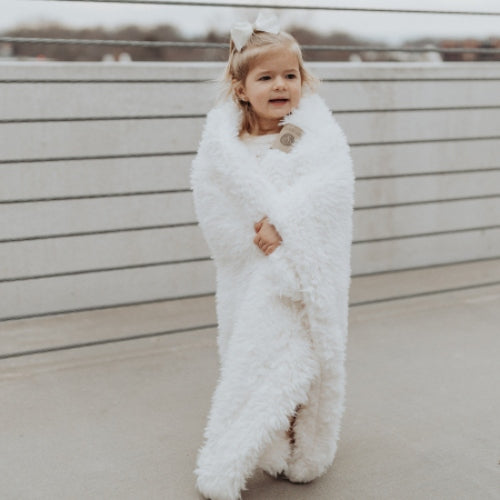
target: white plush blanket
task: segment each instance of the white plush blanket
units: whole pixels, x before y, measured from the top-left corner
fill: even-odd
[[[216,265],[217,281],[216,297],[220,370],[195,471],[199,491],[212,500],[236,500],[255,468],[260,467],[274,475],[283,471],[292,481],[307,482],[321,475],[333,463],[344,408],[345,374],[344,362],[346,346],[354,181],[351,156],[346,137],[321,97],[316,94],[303,95],[298,107],[282,121],[302,128],[303,134],[288,153],[271,148],[259,164],[237,135],[241,116],[235,102],[222,102],[208,114],[197,156],[192,164],[191,181],[197,218]],[[253,243],[255,223],[266,215],[282,236],[281,245],[268,257]],[[289,418],[300,403],[295,428],[295,445],[291,446],[285,434],[289,426]]]

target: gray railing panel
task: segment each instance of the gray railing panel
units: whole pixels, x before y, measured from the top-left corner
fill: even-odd
[[[196,221],[189,186],[189,167],[199,141],[205,114],[212,104],[217,90],[213,80],[222,74],[224,63],[137,63],[120,65],[93,63],[2,64],[0,80],[0,237],[0,319],[135,304],[214,292],[215,280],[214,267]],[[369,63],[310,63],[311,70],[325,81],[319,88],[346,133],[351,146],[357,179],[352,272],[356,275],[397,272],[408,269],[470,261],[478,262],[499,257],[500,182],[500,67],[494,63]],[[376,286],[369,300],[377,300]]]

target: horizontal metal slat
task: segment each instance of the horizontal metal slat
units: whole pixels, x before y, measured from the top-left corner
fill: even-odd
[[[365,180],[357,180],[355,192],[357,206],[369,206],[436,200],[442,200],[467,197],[491,195],[500,195],[500,168],[499,171],[470,173],[440,174],[423,176]]]
[[[196,264],[196,259],[209,260],[209,250],[199,228],[195,226],[184,227],[121,233],[18,242],[0,245],[0,261],[8,263],[0,271],[0,283],[73,276],[122,270],[157,268],[182,262]],[[352,245],[352,271],[355,275],[445,264],[460,261],[488,259],[500,256],[500,226],[490,228],[426,235],[382,241],[368,241]]]
[[[207,328],[217,323],[214,295],[199,297],[107,309],[103,309],[4,322],[0,322],[0,358],[16,355],[59,349],[64,349],[103,343],[156,336],[192,329]]]
[[[391,176],[440,172],[447,172],[480,168],[500,167],[499,155],[500,147],[500,138],[491,139],[455,141],[391,144],[381,144],[365,146],[351,147],[353,162],[357,177],[382,176]]]
[[[164,265],[169,262],[209,258],[209,250],[197,225],[166,228],[71,237],[21,241],[0,244],[0,262],[6,263],[0,269],[0,282],[6,280],[33,279],[41,276],[87,272],[117,268],[148,266],[157,264]]]
[[[198,146],[204,120],[199,118],[160,120],[120,120],[89,122],[5,123],[0,125],[0,145],[4,160],[23,160],[66,157],[80,157],[105,155],[195,151]],[[410,141],[459,140],[486,137],[500,137],[500,109],[481,110],[427,111],[380,113],[362,113],[350,115],[338,115],[337,119],[351,144],[362,144]]]
[[[495,198],[473,199],[458,201],[452,201],[384,208],[376,208],[356,211],[354,215],[354,241],[407,236],[444,231],[460,230],[488,226],[498,225],[500,218],[500,197]]]
[[[352,246],[352,266],[353,274],[365,274],[438,265],[471,260],[481,260],[500,257],[500,227],[490,229],[453,233],[423,236],[409,239],[400,239],[385,241],[364,243]]]
[[[182,82],[153,82],[121,83],[54,83],[50,84],[28,83],[21,85],[0,84],[3,105],[0,109],[0,121],[10,120],[65,119],[121,117],[136,117],[166,115],[205,115],[215,104],[221,86],[214,81]],[[333,111],[386,110],[455,107],[500,106],[495,96],[500,95],[500,81],[422,81],[359,81],[324,81],[318,90]]]
[[[355,306],[383,301],[396,300],[429,294],[444,293],[455,290],[464,290],[469,288],[491,286],[495,284],[500,285],[500,259],[487,261],[466,263],[421,269],[410,270],[370,276],[366,276],[353,278],[351,286],[350,301],[351,306]]]
[[[159,156],[153,157],[63,161],[53,162],[17,163],[0,165],[0,201],[51,198],[70,196],[89,196],[140,191],[150,191],[189,188],[189,170],[194,153],[187,155]],[[391,144],[383,146],[353,147],[351,150],[355,172],[358,179],[356,190],[365,189],[359,180],[368,177],[384,177],[414,175],[428,175],[465,170],[500,169],[498,154],[500,150],[500,140],[484,140],[479,141],[403,144]]]
[[[79,160],[71,162],[28,163],[0,166],[0,201],[40,199],[79,196],[94,196],[146,191],[171,190],[180,190],[189,189],[189,171],[193,155],[188,155],[145,158],[131,158],[100,160]]]
[[[176,81],[196,81],[219,78],[227,64],[223,62],[138,62],[115,64],[76,62],[71,63],[48,61],[42,65],[38,65],[34,73],[31,65],[6,62],[2,63],[2,81],[43,81],[50,85],[53,81],[90,82],[120,82],[126,83],[157,81],[161,82]],[[468,80],[481,81],[487,79],[500,79],[500,69],[496,62],[449,62],[442,64],[419,62],[374,62],[370,63],[336,62],[307,62],[306,66],[319,77],[326,80],[345,81],[360,80],[364,81],[441,80]],[[71,66],[71,72],[67,71]]]
[[[67,235],[134,230],[144,228],[161,227],[196,223],[192,196],[190,192],[159,195],[142,195],[126,197],[70,200],[4,205],[0,213],[0,241],[7,242],[14,240],[38,238],[51,238]],[[433,202],[423,204],[356,210],[354,214],[354,240],[368,240],[446,231],[467,229],[478,227],[497,225],[500,218],[500,197]]]
[[[36,203],[25,203],[4,205],[0,211],[0,240],[24,238],[38,236],[53,236],[86,232],[92,232],[174,224],[192,223],[196,221],[191,192],[107,198],[65,200]]]
[[[113,271],[65,276],[23,281],[6,282],[0,283],[0,320],[24,316],[115,306],[168,299],[178,299],[182,297],[213,293],[215,282],[215,268],[212,261],[202,261],[155,267]]]

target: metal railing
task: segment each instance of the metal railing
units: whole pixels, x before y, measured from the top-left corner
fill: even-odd
[[[62,1],[66,2],[120,4],[136,4],[152,6],[179,6],[231,8],[266,8],[284,10],[328,11],[350,12],[355,13],[427,15],[452,16],[480,16],[493,17],[500,16],[500,12],[493,11],[410,9],[397,9],[366,7],[354,7],[315,5],[294,3],[260,2],[259,3],[214,1],[206,2],[195,1],[153,0],[32,0],[39,2],[55,2]],[[0,37],[0,42],[19,44],[61,44],[91,46],[118,46],[159,48],[228,49],[229,43],[177,41],[108,40],[98,39],[51,38],[41,37],[5,37]],[[447,47],[428,44],[424,47],[410,47],[406,46],[388,47],[377,45],[339,45],[335,44],[315,45],[301,44],[301,48],[305,51],[332,51],[358,53],[367,51],[389,53],[399,52],[406,53],[470,54],[478,54],[493,55],[500,54],[500,47]]]
[[[53,108],[44,115],[34,115],[30,110],[11,116],[5,113],[0,120],[0,126],[26,126],[41,123],[49,127],[60,122],[93,122],[97,127],[99,121],[138,120],[145,124],[150,120],[174,120],[173,128],[182,120],[202,120],[205,116],[204,112],[190,109],[183,114],[167,110],[159,114],[154,110],[140,110],[134,115],[117,108],[104,112],[96,108],[84,115],[73,114]],[[110,150],[101,152],[93,151],[60,151],[53,148],[50,153],[28,154],[22,149],[10,158],[5,154],[0,160],[0,168],[23,168],[27,164],[36,164],[44,167],[67,162],[72,166],[81,161],[103,161],[135,159],[149,161],[156,157],[184,159],[195,155],[194,142],[192,149],[171,151],[159,146],[157,151],[136,149],[130,152]],[[24,73],[17,76],[0,76],[2,86],[41,84],[39,88],[59,84],[85,84],[99,85],[116,84],[116,88],[137,83],[170,85],[189,83],[200,87],[208,81],[207,74],[183,79],[165,72],[148,75],[140,72],[123,77],[108,71],[98,77],[56,73],[50,76]],[[454,76],[437,73],[422,75],[391,74],[389,78],[369,71],[361,75],[354,72],[322,78],[323,83],[335,85],[350,82],[366,86],[380,82],[401,82],[402,87],[417,81],[421,84],[449,82],[461,89],[464,82],[493,83],[500,81],[500,75],[472,72]],[[348,119],[361,112],[368,118],[372,112],[387,115],[405,112],[417,117],[420,112],[497,111],[500,104],[492,99],[486,103],[465,101],[465,96],[446,105],[440,102],[407,105],[401,100],[398,105],[373,107],[354,105],[332,110],[337,115],[342,115]],[[151,268],[211,260],[207,257],[168,260],[119,264],[112,262],[65,271],[42,269],[0,279],[0,284],[27,282],[60,277]],[[61,201],[188,193],[189,189],[158,189],[157,185],[148,190],[139,190],[131,184],[118,192],[113,189],[105,192],[65,193],[49,196],[37,192],[30,196],[9,196],[0,202],[1,207],[26,206]],[[0,244],[11,245],[29,243],[30,241],[121,233],[194,226],[197,222],[159,223],[134,224],[104,228],[90,227],[76,230],[70,227],[60,231],[51,229],[44,234],[29,233],[0,238]],[[385,148],[431,143],[439,144],[452,143],[482,144],[500,140],[497,130],[483,129],[481,133],[464,137],[446,135],[420,138],[400,137],[392,141],[376,138],[372,142],[351,139],[350,146],[355,153],[370,147]],[[227,44],[189,42],[63,39],[0,37],[0,42],[25,43],[51,43],[101,45],[130,45],[157,47],[228,48]],[[444,171],[441,165],[430,171],[419,171],[366,174],[356,177],[361,182],[409,177],[453,175],[500,171],[498,163],[480,165],[471,161]],[[430,232],[360,237],[352,243],[359,248],[363,245],[393,240],[407,240],[411,238],[434,237],[461,233],[497,230],[499,225],[492,222],[479,221],[474,227],[468,226],[441,229]],[[456,198],[436,197],[419,201],[399,200],[395,203],[378,204],[368,203],[356,205],[355,213],[414,205],[444,204],[472,200],[500,199],[500,193],[489,192]],[[453,52],[500,53],[498,49],[451,48],[393,48],[326,45],[303,45],[303,50],[352,50],[424,52]],[[343,10],[394,13],[453,15],[500,15],[500,13],[445,11],[429,11],[282,5],[283,9]],[[384,271],[359,272],[352,277],[359,278],[379,274],[410,271],[427,268],[500,259],[500,254],[492,257],[481,257],[445,264],[441,262]],[[251,4],[186,2],[130,0],[95,0],[104,3],[134,3],[166,5],[192,5],[207,7],[249,7]],[[90,309],[115,307],[213,295],[209,293],[204,295],[177,296],[137,302],[107,304]],[[88,310],[89,307],[7,317],[2,319],[17,319]],[[493,284],[485,278],[482,284],[474,284],[469,287],[486,286]],[[275,4],[267,3],[259,6],[278,8]],[[423,294],[439,293],[450,290],[444,289]],[[360,302],[350,304],[354,306],[365,304]],[[68,0],[82,2],[90,0]]]

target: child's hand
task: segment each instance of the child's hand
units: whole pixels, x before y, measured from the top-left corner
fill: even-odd
[[[268,218],[266,217],[268,216],[264,216],[260,221],[254,223],[254,229],[257,234],[260,230],[262,226],[263,221]]]
[[[269,255],[279,246],[282,239],[280,235],[274,226],[268,222],[266,215],[258,222],[254,223],[254,228],[257,233],[253,240],[256,245],[262,250],[265,255]]]

